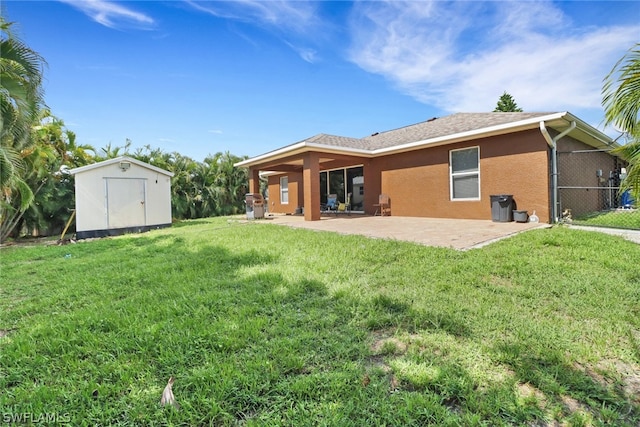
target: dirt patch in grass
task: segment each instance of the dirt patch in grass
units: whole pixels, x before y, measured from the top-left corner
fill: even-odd
[[[561,400],[568,412],[572,414],[578,412],[585,414],[591,413],[590,409],[584,404],[572,397],[565,395],[561,396]]]
[[[382,371],[386,377],[389,387],[389,392],[392,393],[399,391],[402,387],[401,381],[394,375],[393,370],[386,361],[384,357],[393,357],[400,356],[406,353],[409,344],[394,335],[394,332],[389,330],[378,330],[372,332],[373,341],[370,346],[370,350],[372,354],[368,359],[367,364],[367,371],[373,369]],[[368,374],[367,374],[362,384],[368,384]]]
[[[1,339],[7,336],[12,332],[16,329],[10,329],[6,330],[4,329],[0,329],[0,339]]]
[[[398,354],[403,354],[407,349],[407,344],[395,336],[394,331],[385,329],[380,330],[371,331],[372,342],[370,346],[370,350],[373,355]]]
[[[0,249],[10,247],[27,247],[49,245],[54,245],[58,243],[58,238],[54,236],[49,237],[23,238],[5,241],[0,245]]]
[[[522,398],[526,398],[535,397],[538,401],[542,402],[546,401],[544,393],[534,386],[528,383],[523,384],[519,382],[516,387],[518,393]]]
[[[496,275],[492,275],[488,277],[488,282],[491,284],[499,287],[512,288],[514,285],[511,279],[507,278],[504,278]]]
[[[405,353],[407,349],[407,344],[395,337],[387,337],[389,338],[384,338],[374,341],[371,347],[371,351],[375,354],[392,354],[396,355]]]
[[[574,365],[576,369],[583,372],[602,387],[606,389],[617,386],[621,388],[624,393],[630,400],[636,404],[640,403],[640,366],[615,359],[606,359],[592,365],[583,365],[576,363]]]
[[[602,360],[593,367],[586,367],[585,371],[589,376],[602,385],[609,384],[615,381],[619,381],[624,392],[635,404],[640,404],[640,366],[631,363],[627,363],[620,360],[615,359],[613,360]],[[612,372],[616,375],[614,379],[610,379],[604,376],[603,372]]]

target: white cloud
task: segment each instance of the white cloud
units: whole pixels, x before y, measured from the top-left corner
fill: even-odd
[[[421,101],[449,112],[462,111],[491,111],[502,93],[507,90],[525,111],[552,111],[578,109],[596,109],[600,107],[602,80],[614,64],[636,40],[640,26],[624,26],[577,28],[570,18],[551,3],[525,2],[419,2],[403,3],[393,2],[360,3],[355,6],[351,24],[353,43],[350,55],[352,61],[367,71],[385,76],[406,93]]]
[[[186,0],[187,3],[197,10],[217,17],[242,22],[255,24],[269,30],[285,36],[284,43],[294,50],[303,60],[312,63],[318,58],[316,50],[304,46],[308,41],[307,36],[321,33],[320,28],[326,25],[317,14],[317,4],[313,2],[302,1],[276,0],[265,1],[261,0],[241,0],[217,2],[212,2],[192,0]],[[291,42],[286,40],[295,39],[295,38],[304,39],[304,41]]]
[[[215,130],[208,130],[208,133],[215,134],[223,134],[223,131],[218,129],[213,129]]]
[[[120,4],[104,0],[58,0],[68,4],[81,11],[100,24],[110,28],[116,29],[124,27],[149,28],[153,26],[155,22],[152,18],[144,14],[125,7]]]
[[[316,62],[317,58],[317,52],[315,49],[297,46],[289,42],[285,42],[291,49],[298,53],[298,54],[303,60],[307,62],[312,63]]]
[[[291,31],[302,34],[308,31],[309,27],[319,24],[316,14],[316,7],[312,2],[277,0],[268,1],[254,0],[239,0],[219,2],[212,2],[191,0],[185,2],[197,10],[222,18],[230,19],[238,21],[257,23],[261,25]]]

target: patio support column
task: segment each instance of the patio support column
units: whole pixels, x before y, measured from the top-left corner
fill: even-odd
[[[309,152],[304,155],[303,168],[304,215],[305,221],[313,221],[320,220],[320,181],[319,158],[319,154],[315,152]]]
[[[365,213],[372,215],[374,214],[375,210],[374,204],[378,203],[380,193],[382,193],[381,182],[381,173],[379,162],[375,160],[368,160],[364,165],[364,201]]]
[[[249,168],[249,192],[252,193],[259,193],[260,191],[260,186],[259,169],[255,168]]]

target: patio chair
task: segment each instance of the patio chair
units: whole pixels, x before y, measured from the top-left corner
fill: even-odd
[[[376,216],[380,211],[381,216],[385,216],[385,213],[390,216],[390,200],[388,195],[384,194],[380,194],[379,197],[379,203],[372,205],[376,207],[376,212],[375,210],[374,216]]]
[[[330,212],[333,211],[337,212],[338,206],[338,201],[337,194],[329,194],[327,198],[327,203],[323,206],[321,210],[326,212]]]
[[[347,212],[348,215],[350,215],[351,207],[351,199],[352,193],[348,193],[347,196],[345,203],[339,203],[337,208],[336,211],[336,216],[338,212]]]

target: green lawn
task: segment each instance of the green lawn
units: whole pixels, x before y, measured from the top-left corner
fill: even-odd
[[[289,426],[438,425],[554,425],[639,425],[640,417],[640,246],[616,237],[561,227],[532,231],[468,252],[276,226],[262,220],[247,224],[226,218],[181,223],[170,229],[62,246],[15,247],[0,249],[0,425],[12,417],[55,417],[72,425],[285,425]],[[160,397],[170,375],[176,378],[173,391],[182,408],[160,407]]]
[[[582,225],[588,225],[610,227],[632,229],[640,229],[640,210],[635,209],[633,210],[620,210],[605,212],[597,212],[577,218],[574,223]]]

